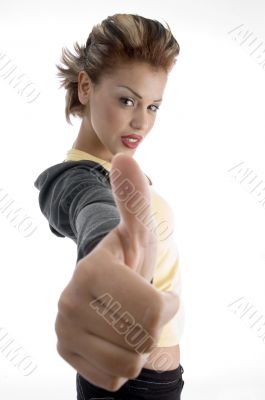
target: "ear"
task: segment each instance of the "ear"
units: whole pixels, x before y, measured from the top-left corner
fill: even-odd
[[[82,70],[78,73],[78,97],[81,104],[86,105],[88,102],[90,93],[91,83],[90,79],[86,71]]]

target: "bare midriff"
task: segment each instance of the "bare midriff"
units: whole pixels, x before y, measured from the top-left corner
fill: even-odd
[[[174,345],[176,346],[162,347],[155,347],[151,352],[146,362],[143,367],[149,369],[159,370],[161,371],[177,369],[180,363],[180,352],[179,345]]]

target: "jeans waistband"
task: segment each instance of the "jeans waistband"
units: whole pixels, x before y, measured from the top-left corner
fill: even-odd
[[[172,370],[165,370],[165,371],[142,368],[141,372],[140,373],[135,379],[141,379],[146,380],[153,379],[157,382],[161,381],[162,382],[170,382],[180,378],[184,370],[181,364],[179,364],[179,365],[176,369]]]

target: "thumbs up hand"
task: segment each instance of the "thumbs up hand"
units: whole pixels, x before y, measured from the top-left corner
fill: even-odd
[[[146,179],[137,163],[132,157],[119,153],[113,157],[110,177],[111,186],[120,215],[120,223],[113,229],[95,246],[91,252],[79,261],[70,281],[60,296],[55,327],[57,338],[57,352],[86,379],[93,384],[110,391],[116,391],[129,379],[137,377],[146,361],[146,355],[157,342],[163,327],[176,313],[179,307],[179,298],[174,292],[159,292],[149,283],[154,274],[157,246],[157,240],[154,234],[151,216],[151,196]],[[137,197],[145,200],[145,221],[149,221],[148,225],[144,224],[140,217],[140,208],[135,205]],[[143,334],[140,338],[141,346],[131,343],[129,334],[137,328]]]

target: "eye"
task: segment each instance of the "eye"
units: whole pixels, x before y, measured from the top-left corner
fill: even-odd
[[[129,99],[131,98],[121,97],[120,100],[130,101],[133,102],[133,100]],[[125,104],[123,101],[122,104]]]
[[[129,98],[123,97],[120,98],[120,99],[122,103],[123,104],[125,104],[126,101],[130,101],[133,102],[133,100]],[[159,107],[155,105],[150,105],[156,108],[155,109],[155,110],[152,111],[156,113],[158,109],[159,111]],[[121,100],[125,100],[125,102],[124,102]]]
[[[153,112],[157,112],[158,109],[159,111],[159,107],[155,105],[151,105],[155,107],[155,111]]]

